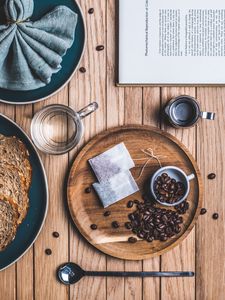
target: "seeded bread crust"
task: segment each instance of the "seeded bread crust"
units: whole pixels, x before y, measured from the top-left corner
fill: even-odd
[[[28,210],[29,204],[29,199],[23,182],[22,182],[18,172],[14,167],[8,167],[5,165],[0,163],[0,197],[2,197],[6,198],[9,202],[13,202],[13,203],[17,209],[19,214],[18,223],[19,224],[22,222],[26,215]]]
[[[15,237],[17,229],[17,225],[18,215],[16,208],[5,199],[4,198],[0,198],[0,251],[2,251],[12,242]]]
[[[29,153],[22,141],[21,141],[17,138],[15,136],[11,137],[7,137],[3,135],[0,135],[0,152],[1,164],[5,165],[6,167],[11,166],[9,167],[13,167],[18,170],[21,179],[24,183],[26,190],[28,190],[30,186],[31,182],[32,173],[32,169],[31,165],[29,161]]]
[[[12,241],[15,237],[18,227],[26,216],[29,206],[29,200],[28,196],[30,185],[31,185],[32,169],[29,159],[29,153],[24,144],[20,140],[15,137],[7,137],[1,134],[0,135],[0,251],[3,251]]]

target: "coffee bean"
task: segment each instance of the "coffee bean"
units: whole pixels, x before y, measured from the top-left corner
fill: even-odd
[[[208,179],[211,180],[212,180],[216,178],[216,174],[215,173],[211,173],[208,175]]]
[[[125,225],[126,228],[130,230],[131,228],[132,230],[132,223],[130,222],[126,222]]]
[[[156,195],[158,200],[164,203],[168,203],[172,204],[177,202],[183,196],[185,192],[185,188],[182,182],[178,182],[174,179],[169,177],[167,173],[163,173],[162,175],[157,177],[156,181],[154,183],[154,191]]]
[[[86,72],[86,68],[82,67],[78,70],[82,73],[85,73]]]
[[[87,187],[85,190],[85,193],[91,193],[91,187]]]
[[[151,242],[155,239],[154,238],[153,236],[149,236],[146,238],[147,242]]]
[[[110,216],[111,214],[111,212],[109,211],[105,211],[103,215],[106,217]]]
[[[129,201],[127,204],[128,209],[129,208],[132,208],[134,204],[134,202],[133,201]]]
[[[100,45],[96,47],[97,52],[98,51],[100,51],[104,50],[104,46],[102,45]]]
[[[128,216],[131,221],[134,220],[135,220],[134,214],[132,213],[128,215]]]
[[[93,224],[89,227],[93,230],[96,230],[97,229],[97,225],[95,224]]]
[[[46,249],[45,251],[46,255],[51,255],[52,254],[52,250],[50,249]]]
[[[88,11],[89,14],[93,14],[94,12],[94,8],[90,8]]]
[[[53,237],[58,238],[59,237],[59,233],[58,232],[54,232],[52,233]]]
[[[134,204],[139,204],[141,202],[139,200],[135,199],[134,202]]]
[[[128,240],[129,243],[136,243],[137,241],[138,240],[134,237],[129,237]]]
[[[117,221],[113,221],[112,223],[112,227],[116,229],[117,228],[119,228],[119,223]]]
[[[214,213],[212,216],[213,219],[216,220],[219,218],[219,214],[218,213]]]
[[[176,234],[180,233],[181,229],[180,225],[183,223],[183,219],[178,212],[173,210],[169,209],[154,207],[149,203],[141,202],[138,203],[136,211],[128,215],[130,222],[125,223],[125,227],[130,230],[131,228],[133,233],[137,235],[141,239],[150,242],[154,240],[159,240],[163,242],[167,240]],[[179,208],[184,210],[190,206],[183,202],[179,207]]]
[[[161,234],[159,237],[160,241],[166,241],[167,240],[167,236],[165,234]]]
[[[207,213],[207,210],[204,208],[203,207],[200,211],[200,214],[203,215]]]
[[[185,201],[181,203],[180,204],[175,206],[176,211],[180,214],[185,214],[189,208],[189,203],[186,201]]]

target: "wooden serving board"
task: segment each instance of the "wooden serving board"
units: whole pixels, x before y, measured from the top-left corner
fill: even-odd
[[[147,126],[140,126],[134,125],[115,128],[104,132],[98,135],[89,142],[81,151],[73,163],[69,177],[67,190],[68,204],[73,221],[82,235],[95,247],[105,253],[112,256],[123,259],[134,260],[146,259],[163,253],[171,249],[180,243],[189,233],[193,227],[196,221],[200,211],[202,202],[202,182],[199,170],[196,163],[191,155],[185,147],[174,137],[158,129]],[[143,174],[137,182],[140,192],[134,194],[105,209],[93,189],[91,193],[85,193],[85,189],[97,181],[89,165],[87,160],[98,155],[121,142],[124,142],[133,160],[147,157],[140,150],[150,148],[155,152],[153,154],[163,156],[160,160],[163,166],[173,165],[183,169],[186,174],[194,173],[196,177],[190,184],[190,192],[188,199],[190,207],[187,213],[183,215],[184,221],[181,232],[177,235],[169,239],[165,242],[155,241],[151,243],[141,240],[134,244],[128,243],[128,238],[135,235],[130,231],[125,228],[124,223],[128,221],[128,214],[135,210],[137,207],[127,208],[127,201],[136,199],[141,200],[146,186],[146,182],[155,171],[160,167],[156,160],[151,160],[144,170]],[[132,171],[134,178],[138,178],[143,165],[146,160],[135,160],[136,167]],[[121,226],[117,229],[112,228],[111,223],[114,221],[118,221]],[[104,217],[103,214],[108,209],[112,214],[108,217]],[[97,224],[98,229],[93,231],[90,227],[91,224]]]

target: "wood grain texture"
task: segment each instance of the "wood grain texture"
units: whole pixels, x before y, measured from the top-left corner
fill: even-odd
[[[116,13],[115,0],[110,0],[106,2],[107,6],[106,8],[107,16],[106,14],[107,20],[106,26],[107,30],[107,37],[106,41],[107,45],[107,56],[106,60],[107,64],[106,68],[107,72],[107,85],[106,89],[107,109],[106,113],[107,123],[107,128],[123,125],[124,121],[124,89],[115,87],[112,83],[116,81],[117,65],[117,48],[115,42],[113,42],[117,39],[115,19],[117,18]],[[106,298],[109,300],[119,299],[124,300],[124,292],[125,282],[124,278],[107,278],[106,284],[107,288],[106,293]],[[116,259],[111,257],[107,257],[107,271],[125,271],[125,264],[123,260]]]
[[[213,87],[207,88],[197,88],[197,96],[203,110],[214,111],[218,114],[215,122],[200,121],[197,128],[182,130],[172,129],[159,119],[160,101],[163,105],[168,99],[181,94],[189,94],[195,96],[196,88],[159,88],[144,87],[116,88],[114,84],[116,65],[115,0],[79,0],[86,20],[88,33],[86,50],[82,64],[88,71],[83,74],[78,71],[68,86],[59,94],[34,107],[35,111],[44,105],[57,102],[67,104],[78,110],[93,100],[98,100],[100,104],[99,111],[84,120],[86,131],[80,145],[69,154],[61,157],[53,157],[42,155],[43,161],[48,174],[50,191],[50,208],[48,217],[42,233],[31,250],[16,264],[0,273],[0,283],[1,299],[14,300],[18,299],[57,300],[92,300],[113,299],[176,300],[223,300],[225,276],[224,263],[224,245],[225,241],[224,224],[225,211],[223,198],[225,186],[224,180],[225,176],[224,139],[225,123],[224,119],[225,109],[224,101],[225,89]],[[141,262],[129,262],[107,257],[90,246],[80,235],[69,220],[65,205],[65,196],[62,191],[64,184],[65,175],[68,170],[68,162],[72,162],[79,149],[93,136],[104,129],[119,125],[132,123],[159,126],[173,134],[187,146],[197,160],[204,178],[204,205],[208,211],[206,215],[200,217],[196,228],[181,245],[162,256]],[[159,270],[160,266],[164,270],[196,270],[195,280],[191,278],[167,279],[125,279],[86,278],[70,289],[57,283],[55,279],[55,270],[57,265],[70,259],[80,264],[85,268],[99,270]],[[0,104],[0,112],[18,121],[28,132],[31,110],[31,106],[17,108],[7,105]],[[207,176],[210,172],[215,172],[217,176],[215,181],[208,181]],[[52,230],[60,231],[60,239],[52,239]],[[106,49],[98,53],[94,48],[99,44],[103,44]],[[211,217],[214,212],[218,212],[221,217],[215,222]],[[49,247],[53,250],[52,256],[46,256],[44,250]],[[94,14],[89,15],[87,10],[94,7]]]
[[[202,120],[198,127],[198,139],[201,141],[198,143],[197,158],[202,171],[202,174],[205,180],[204,207],[207,208],[207,214],[202,216],[199,220],[197,227],[196,250],[197,263],[196,266],[196,300],[204,299],[207,300],[216,299],[220,300],[224,299],[225,281],[225,253],[224,249],[225,241],[225,203],[224,199],[225,189],[225,157],[224,153],[225,145],[225,105],[224,100],[225,92],[225,88],[198,88],[197,92],[197,96],[200,102],[202,110],[211,111],[216,112],[216,117],[215,121],[208,121]],[[217,176],[215,180],[208,180],[207,175],[213,172]],[[219,212],[219,220],[213,220],[211,214]]]
[[[163,253],[175,246],[185,238],[194,225],[199,213],[202,203],[202,184],[200,174],[197,166],[194,160],[190,154],[181,143],[172,136],[153,127],[145,126],[130,125],[116,128],[105,131],[89,141],[85,147],[80,152],[73,164],[69,175],[67,192],[68,204],[71,215],[77,227],[83,236],[94,246],[105,253],[118,258],[134,260],[138,260],[152,257]],[[124,226],[124,223],[128,221],[128,216],[130,212],[136,210],[127,208],[127,201],[137,199],[141,202],[144,191],[144,187],[146,182],[149,178],[159,167],[157,160],[152,160],[145,168],[141,177],[139,179],[140,171],[144,162],[135,161],[135,159],[144,158],[141,149],[147,149],[151,147],[156,155],[161,155],[160,161],[163,166],[174,165],[181,168],[187,174],[195,174],[195,179],[190,182],[189,204],[190,208],[187,214],[183,216],[184,222],[183,228],[179,234],[166,242],[155,241],[150,244],[142,240],[132,246],[127,242],[131,234]],[[95,192],[85,193],[85,189],[92,186],[96,179],[87,161],[122,142],[124,142],[131,156],[136,163],[135,167],[132,169],[132,173],[138,184],[140,191],[134,194],[129,196],[110,207],[111,215],[107,218],[103,217],[104,210]],[[120,226],[116,231],[110,224],[115,220],[119,221]],[[94,231],[90,228],[91,224],[97,224],[98,229]]]
[[[161,97],[160,88],[143,88],[143,125],[149,125],[157,127],[160,127],[160,101],[161,103],[160,95]],[[152,300],[160,300],[160,278],[143,278],[143,300],[148,300],[150,296]],[[150,259],[143,261],[143,271],[160,271],[160,257],[155,257]]]
[[[80,109],[94,100],[98,101],[99,107],[98,111],[84,119],[85,133],[79,147],[70,153],[69,157],[71,161],[79,148],[92,137],[106,128],[106,50],[98,52],[95,48],[99,45],[104,45],[106,48],[106,1],[100,0],[98,1],[79,1],[86,18],[87,38],[87,47],[81,65],[85,67],[87,71],[86,73],[77,73],[70,84],[69,92],[70,106],[76,110]],[[77,262],[84,268],[91,270],[106,270],[106,256],[100,253],[88,245],[86,241],[78,235],[75,228],[71,226],[70,231],[70,260]],[[70,291],[70,299],[106,299],[106,278],[97,278],[86,277],[75,286],[71,286]],[[90,15],[88,11],[90,7],[94,7],[94,14]]]
[[[50,299],[66,299],[68,295],[68,287],[62,285],[56,280],[55,275],[56,268],[62,263],[68,260],[68,220],[65,209],[65,203],[64,184],[66,173],[68,169],[68,156],[67,154],[59,156],[53,156],[42,154],[41,155],[46,170],[49,188],[49,205],[48,214],[42,231],[36,242],[34,251],[35,255],[34,259],[35,277],[35,300]],[[48,102],[45,101],[34,105],[34,113],[47,104],[59,103],[68,105],[68,87],[66,87],[55,96],[48,99]],[[60,232],[60,238],[56,239],[51,235],[55,231]],[[45,254],[46,247],[52,249],[52,255],[49,256]],[[63,128],[57,128],[55,129],[61,131]]]
[[[161,265],[163,271],[174,270],[182,270],[195,271],[195,234],[194,229],[190,234],[185,241],[177,247],[171,251],[162,256],[162,260]],[[172,278],[166,279],[162,278],[161,293],[163,299],[168,300],[166,299],[176,300],[180,299],[189,300],[195,299],[195,278]],[[164,121],[162,124],[162,128],[175,136],[185,144],[194,157],[196,155],[195,151],[196,147],[196,128],[194,127],[190,129],[174,129],[167,126]],[[162,88],[162,107],[168,101],[174,97],[180,95],[189,95],[195,97],[195,88],[183,88],[181,87],[177,88]],[[192,200],[188,197],[189,201]]]
[[[17,300],[30,300],[34,299],[34,263],[33,265],[34,259],[34,246],[32,246],[26,254],[26,255],[22,257],[22,259],[17,262],[17,280],[16,284],[17,288]],[[16,115],[15,119],[16,121],[28,134],[30,137],[30,126],[33,114],[33,109],[32,105],[28,105],[24,106],[17,106],[16,109]]]
[[[125,113],[124,118],[125,124],[142,124],[143,120],[142,108],[143,102],[143,92],[142,88],[134,88],[125,88],[125,100],[124,98],[125,106]],[[143,291],[142,289],[143,283],[143,279],[137,278],[125,278],[125,300],[135,299],[136,300],[142,299],[143,295]],[[129,262],[125,261],[125,271],[142,271],[143,267],[142,262]]]

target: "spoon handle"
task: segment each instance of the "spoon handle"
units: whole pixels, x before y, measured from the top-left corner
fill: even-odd
[[[97,276],[116,277],[192,277],[194,276],[194,272],[188,272],[190,271],[182,272],[154,272],[156,271],[150,272],[122,272],[104,271],[97,272],[95,271],[86,271],[85,274],[87,276]]]

